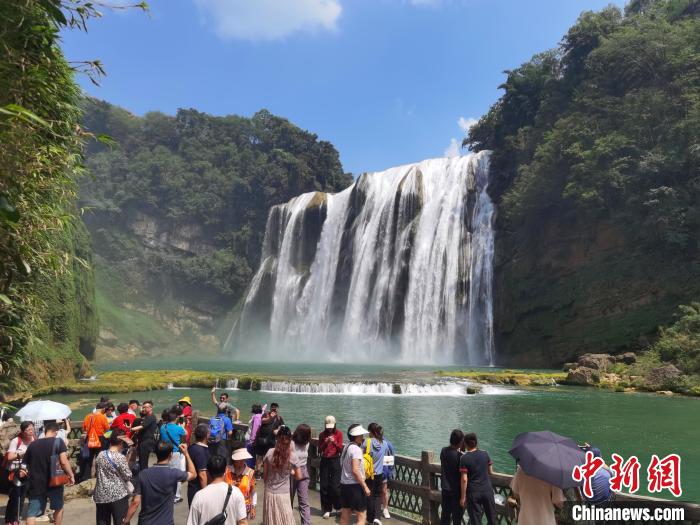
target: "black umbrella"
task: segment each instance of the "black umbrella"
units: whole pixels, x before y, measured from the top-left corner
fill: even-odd
[[[573,481],[572,472],[575,466],[585,464],[585,455],[574,440],[549,431],[540,432],[525,432],[520,434],[514,439],[512,448],[508,451],[519,463],[522,469],[529,475],[563,489],[580,486],[581,482]]]

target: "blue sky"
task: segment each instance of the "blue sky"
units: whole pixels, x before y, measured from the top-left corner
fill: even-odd
[[[88,33],[65,32],[64,48],[69,60],[101,59],[108,73],[98,88],[84,78],[79,80],[87,92],[139,114],[152,110],[173,114],[179,108],[195,108],[215,115],[236,114],[249,116],[264,107],[331,142],[338,148],[345,170],[356,174],[456,152],[454,144],[464,137],[463,127],[486,112],[499,95],[498,86],[504,79],[503,70],[518,66],[535,53],[554,47],[583,10],[601,10],[610,0],[320,0],[149,0],[151,14],[138,12],[110,13],[91,23]]]

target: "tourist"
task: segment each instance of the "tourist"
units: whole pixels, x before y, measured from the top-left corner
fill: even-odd
[[[394,478],[395,466],[394,467],[395,451],[392,443],[385,438],[384,440],[386,447],[386,452],[384,458],[382,488],[382,515],[386,520],[391,518],[389,511],[389,490],[388,488],[389,480]]]
[[[105,411],[104,413],[110,427],[113,421],[116,417],[115,413],[114,413],[116,409],[114,404],[110,402],[108,402],[105,407]]]
[[[599,506],[614,501],[615,497],[615,493],[611,489],[609,481],[612,476],[610,469],[607,465],[603,464],[601,468],[597,470],[592,480],[592,486],[593,496],[590,498],[586,497],[586,502]],[[583,451],[592,451],[594,458],[602,458],[602,454],[599,448],[588,446]]]
[[[11,482],[5,514],[5,521],[6,525],[19,525],[21,512],[27,489],[26,481],[20,475],[21,468],[28,445],[35,440],[34,423],[29,421],[25,421],[20,424],[20,433],[10,441],[5,457],[7,467],[9,471],[9,481]]]
[[[116,430],[125,436],[131,438],[133,423],[135,419],[135,415],[129,414],[129,405],[126,403],[120,403],[117,407],[118,416],[111,423],[110,427],[113,431]]]
[[[55,525],[62,525],[64,500],[63,502],[64,486],[49,487],[53,468],[52,459],[58,455],[61,468],[68,477],[70,485],[75,484],[75,478],[67,454],[67,449],[64,441],[56,437],[58,430],[58,424],[54,421],[47,421],[44,426],[45,437],[32,441],[28,446],[24,456],[24,462],[26,469],[23,473],[28,476],[27,496],[29,501],[27,513],[27,525],[35,525],[36,518],[44,514],[48,500],[50,507],[54,512],[53,519]]]
[[[140,414],[141,418],[140,424],[136,425],[132,427],[132,435],[136,435],[138,442],[138,456],[139,472],[148,468],[150,455],[154,450],[156,441],[155,436],[157,429],[157,422],[153,412],[153,402],[149,400],[143,403]]]
[[[301,519],[301,525],[311,525],[311,514],[309,500],[309,474],[307,465],[309,445],[311,438],[311,428],[305,424],[299,424],[292,435],[293,448],[293,452],[297,459],[297,467],[301,473],[300,478],[291,479],[291,497],[293,506],[295,493],[298,495],[298,506]]]
[[[232,454],[232,463],[227,472],[227,482],[237,487],[244,496],[248,519],[253,521],[256,517],[257,495],[255,488],[256,478],[254,469],[246,463],[253,458],[245,448],[239,448]]]
[[[211,400],[214,405],[218,407],[218,405],[222,403],[226,405],[226,409],[225,413],[232,421],[236,423],[240,422],[240,410],[233,405],[229,401],[229,394],[226,392],[222,392],[219,397],[218,402],[216,399],[216,391],[217,389],[215,385],[211,391]]]
[[[172,448],[172,452],[170,460],[170,467],[181,470],[184,473],[186,469],[186,459],[180,448],[186,433],[183,427],[175,422],[178,416],[176,411],[170,411],[163,415],[165,424],[161,426],[160,433],[160,441],[170,444]],[[179,503],[183,501],[181,494],[181,486],[178,482],[176,489],[174,503]]]
[[[233,425],[230,419],[226,414],[227,405],[224,403],[217,404],[217,414],[209,419],[209,449],[211,455],[220,455],[226,458],[228,455],[227,440],[232,436],[233,430]]]
[[[268,450],[264,459],[264,472],[265,492],[263,512],[263,525],[295,525],[290,495],[290,480],[292,476],[297,480],[301,480],[301,471],[298,467],[296,456],[292,449],[292,431],[284,425],[277,428],[277,436],[275,447]]]
[[[365,454],[369,453],[372,458],[374,474],[369,483],[371,494],[368,498],[367,511],[367,522],[370,524],[376,524],[381,525],[379,518],[381,514],[381,506],[383,486],[383,466],[386,447],[383,437],[383,429],[378,423],[369,423],[368,428],[370,434],[363,446],[363,451]]]
[[[108,449],[99,453],[95,461],[95,468],[96,482],[93,497],[96,507],[96,525],[121,525],[129,507],[128,499],[131,486],[132,474],[124,454],[124,448],[127,443],[125,434],[120,430],[113,430],[108,441]]]
[[[185,442],[189,444],[191,440],[192,429],[191,425],[192,421],[192,405],[190,396],[183,396],[178,402],[179,407],[180,406],[182,411],[180,416],[183,418],[184,426],[186,433],[186,440]]]
[[[196,442],[189,448],[189,453],[195,468],[197,475],[194,480],[189,481],[187,494],[188,500],[188,505],[192,505],[193,498],[198,491],[206,487],[208,483],[207,463],[210,457],[210,452],[208,447],[209,429],[208,425],[204,424],[199,424],[195,429],[194,434]]]
[[[461,475],[460,492],[460,506],[467,509],[470,523],[482,523],[482,514],[486,515],[488,525],[496,525],[496,518],[494,492],[490,477],[493,473],[492,462],[487,452],[479,449],[477,436],[473,433],[469,433],[464,436],[464,443],[466,450],[461,456],[459,466]]]
[[[238,488],[227,483],[225,477],[227,466],[226,458],[218,455],[212,455],[208,461],[207,468],[212,478],[211,483],[196,494],[191,505],[186,525],[206,525],[216,517],[224,513],[226,518],[222,523],[226,525],[247,525],[247,513],[244,496]]]
[[[139,404],[140,405],[138,400],[133,399],[128,402],[128,413],[136,417],[140,414],[139,408]]]
[[[184,472],[177,468],[170,467],[173,451],[171,444],[164,441],[159,441],[155,449],[157,463],[139,474],[135,479],[134,488],[134,495],[123,523],[127,525],[141,505],[141,510],[139,514],[138,525],[174,525],[174,504],[176,491],[180,486],[181,482],[193,480],[196,476],[194,466],[188,453],[187,444],[181,444],[179,448],[180,454],[185,458],[187,470]]]
[[[562,508],[565,499],[562,489],[549,483],[530,476],[518,465],[514,476],[510,484],[513,496],[519,505],[518,525],[556,525],[554,507]]]
[[[100,402],[96,406],[95,410],[84,418],[82,427],[83,433],[82,439],[83,443],[81,447],[79,466],[80,474],[80,480],[83,481],[92,477],[92,467],[94,459],[103,448],[104,433],[109,429],[109,423],[105,415],[105,410],[107,406],[104,402]]]
[[[334,416],[327,415],[324,422],[325,428],[318,437],[318,450],[320,457],[320,490],[321,508],[324,519],[328,519],[334,511],[339,512],[341,507],[340,490],[340,480],[341,472],[340,457],[343,450],[343,436],[341,431],[336,428],[336,420]]]
[[[249,428],[245,435],[246,445],[246,449],[251,456],[247,463],[250,468],[255,469],[259,465],[256,465],[255,450],[254,444],[258,431],[260,427],[263,410],[259,404],[253,404],[251,408],[251,418],[248,424]]]
[[[458,429],[454,429],[450,436],[450,445],[442,449],[440,454],[441,472],[441,489],[442,493],[441,506],[441,525],[461,525],[464,510],[460,504],[461,478],[459,467],[459,463],[462,453],[461,449],[464,439],[464,435],[462,431]]]
[[[366,521],[367,500],[371,492],[365,481],[365,475],[363,467],[363,452],[361,447],[364,437],[369,433],[359,424],[352,424],[348,430],[348,436],[349,442],[341,454],[341,517],[340,521],[341,525],[350,525],[353,512],[357,518],[357,525],[365,525]]]
[[[283,418],[278,414],[279,406],[277,403],[271,403],[269,413],[264,413],[261,419],[261,423],[256,435],[255,446],[255,455],[262,461],[268,452],[275,444],[275,437],[279,429],[284,423]]]

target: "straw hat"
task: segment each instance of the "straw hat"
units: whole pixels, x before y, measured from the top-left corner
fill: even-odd
[[[235,461],[242,461],[250,459],[252,459],[252,457],[245,448],[240,448],[236,450],[235,450],[232,455],[232,460]]]

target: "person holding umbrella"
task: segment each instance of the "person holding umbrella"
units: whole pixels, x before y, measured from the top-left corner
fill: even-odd
[[[519,505],[518,525],[556,525],[554,507],[562,508],[565,498],[562,490],[581,485],[572,478],[573,467],[584,463],[585,457],[575,441],[549,431],[542,432],[527,432],[517,435],[509,452],[519,464],[510,486],[513,494]]]

